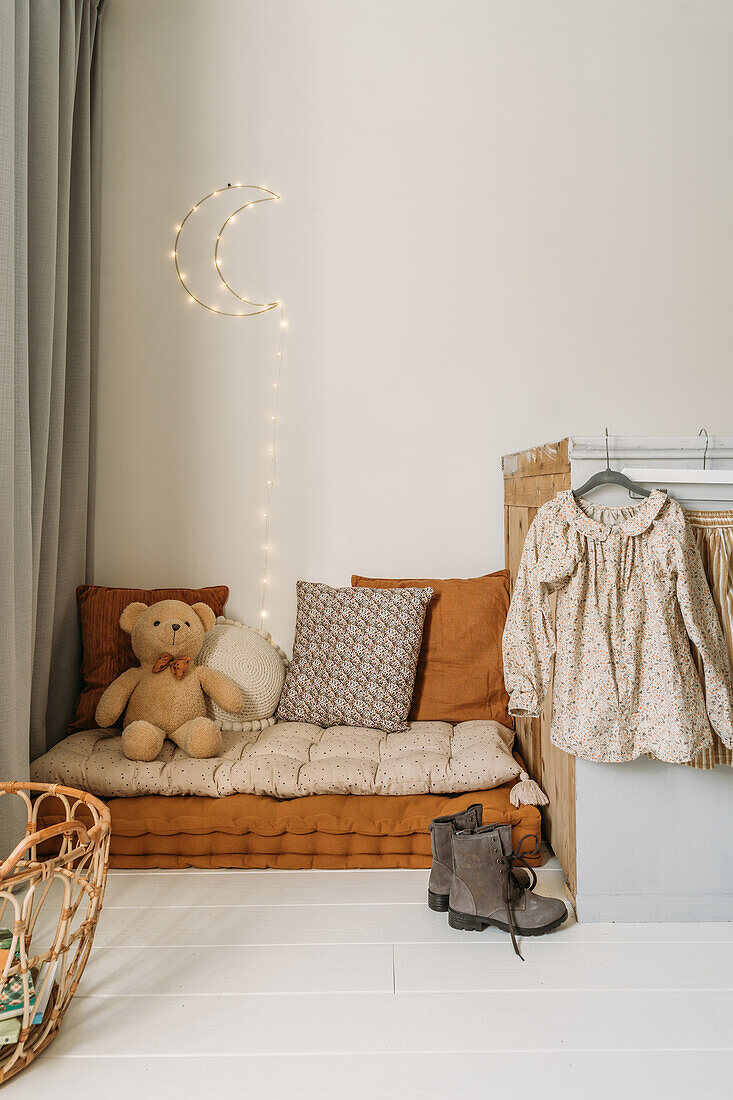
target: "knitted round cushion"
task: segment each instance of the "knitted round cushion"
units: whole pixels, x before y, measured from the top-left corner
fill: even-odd
[[[239,714],[229,714],[207,697],[206,701],[209,715],[222,730],[240,732],[263,729],[275,723],[274,714],[280,698],[288,662],[285,653],[273,643],[269,634],[235,621],[218,616],[215,626],[205,636],[202,648],[196,660],[197,665],[215,669],[230,677],[242,690],[245,698],[245,706]]]

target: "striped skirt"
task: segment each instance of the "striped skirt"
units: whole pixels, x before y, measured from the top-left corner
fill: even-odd
[[[686,511],[685,515],[696,536],[703,564],[727,643],[731,664],[733,668],[733,511]],[[717,764],[733,766],[733,749],[727,748],[713,730],[713,744],[699,753],[689,766],[701,769],[711,769]],[[701,681],[705,684],[700,660],[695,652]]]

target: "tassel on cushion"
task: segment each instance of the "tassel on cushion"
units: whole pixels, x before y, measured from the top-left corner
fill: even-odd
[[[510,802],[516,807],[523,805],[543,806],[549,804],[549,799],[539,785],[530,777],[526,771],[521,771],[519,779],[510,792]]]

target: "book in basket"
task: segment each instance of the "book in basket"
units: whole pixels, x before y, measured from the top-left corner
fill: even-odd
[[[22,1015],[24,1010],[24,986],[22,976],[18,973],[1,980],[0,991],[0,1021]],[[6,965],[12,944],[13,935],[11,931],[3,928],[0,932],[0,956],[3,967]],[[35,987],[32,973],[28,971],[29,1008],[32,1017],[35,1002]],[[19,945],[17,942],[13,962],[19,959]]]

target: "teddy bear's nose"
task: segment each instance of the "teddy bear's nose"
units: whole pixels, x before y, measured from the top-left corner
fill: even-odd
[[[172,629],[174,632],[180,629],[180,624],[178,623],[173,623],[172,625]]]

